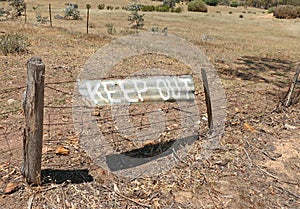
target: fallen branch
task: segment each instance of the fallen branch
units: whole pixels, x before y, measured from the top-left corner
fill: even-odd
[[[300,199],[300,196],[297,194],[285,188],[275,185],[274,186],[274,187],[280,190],[284,191],[297,198]]]
[[[244,147],[243,149],[249,161],[251,168],[253,165],[252,161],[246,149]]]
[[[271,177],[277,180],[278,180],[278,177],[272,174],[267,171],[263,170],[262,168],[257,165],[255,165],[259,170]]]

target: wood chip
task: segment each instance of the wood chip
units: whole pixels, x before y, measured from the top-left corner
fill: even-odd
[[[253,127],[247,123],[244,123],[243,126],[245,130],[253,133],[257,132],[254,127]]]
[[[70,150],[61,145],[56,149],[56,152],[55,153],[59,155],[68,155],[70,152]]]

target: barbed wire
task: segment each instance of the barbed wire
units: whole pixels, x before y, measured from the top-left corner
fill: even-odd
[[[255,110],[257,112],[261,112],[266,116],[274,110],[275,106],[271,105],[270,96],[273,100],[272,105],[274,101],[279,102],[279,98],[283,95],[279,95],[275,99],[274,95],[270,95],[270,91],[274,91],[277,87],[265,86],[260,85],[266,82],[259,83],[254,81],[245,81],[242,83],[226,83],[225,86],[227,104],[226,107],[228,109],[226,126],[230,126],[231,122],[232,121],[236,120],[237,113],[229,111],[237,107],[249,106],[256,103],[264,103],[266,106]],[[71,136],[75,134],[74,127],[75,123],[80,123],[72,121],[72,108],[82,108],[82,106],[72,106],[71,104],[63,105],[52,105],[50,100],[44,106],[45,113],[44,122],[44,133],[51,133],[44,139],[44,143],[62,143],[68,139],[68,135]],[[0,150],[0,155],[5,154],[10,154],[19,148],[14,148],[10,147],[9,137],[17,132],[21,135],[23,126],[22,117],[22,110],[21,106],[9,111],[0,112],[0,118],[7,117],[18,113],[18,117],[16,118],[11,117],[9,121],[2,120],[0,128],[0,143],[7,143],[7,148]],[[60,88],[61,85],[68,83],[76,83],[76,80],[64,80],[66,81],[52,82],[45,83],[46,97],[49,91],[54,91],[62,96],[67,95],[72,95],[72,91],[65,90],[65,88]],[[81,123],[99,122],[102,120],[109,120],[109,126],[114,126],[113,122],[116,117],[127,116],[124,114],[114,115],[114,119],[111,115],[105,117],[100,113],[101,117],[95,117],[95,120],[91,121],[81,121]],[[26,87],[24,86],[17,86],[3,89],[0,92],[2,99],[3,99],[11,93],[18,91],[24,91]],[[109,129],[105,130],[101,130],[103,135],[115,138],[120,132],[115,129]],[[147,111],[134,113],[129,117],[135,117],[153,113],[156,110],[145,110]],[[183,131],[186,127],[179,126],[175,128],[165,130],[164,133],[169,133]],[[148,127],[152,124],[149,122],[142,122],[138,128],[143,129]],[[84,107],[87,111],[87,113],[92,113],[93,110],[101,109],[101,107]],[[113,143],[128,142],[129,139],[120,137],[120,138]],[[158,124],[162,122],[170,123],[175,121],[173,119],[166,119],[162,121],[156,121]],[[208,130],[207,124],[203,126],[206,121],[202,121],[203,132]],[[129,129],[138,129],[134,125],[133,126],[123,127],[124,130]],[[112,142],[107,141],[107,144],[102,144],[102,146],[111,146]],[[68,133],[59,134],[55,133],[58,131],[68,131]],[[176,107],[172,106],[168,111],[176,111]],[[199,133],[199,137],[205,137],[205,132]],[[67,121],[60,121],[63,116],[67,117]],[[249,89],[258,88],[258,90],[254,92]],[[218,91],[218,89],[211,88],[210,91]],[[85,136],[88,137],[95,137],[95,134]],[[296,88],[299,89],[299,82],[297,82]],[[221,79],[225,81],[229,81],[233,79]],[[245,121],[248,119],[246,118],[240,119]],[[250,97],[250,95],[256,95],[255,97]],[[198,104],[191,104],[191,106],[196,105],[200,105]],[[195,116],[193,113],[190,117]],[[117,77],[109,77],[112,79]],[[105,111],[109,112],[109,108]],[[261,117],[261,114],[256,116]],[[250,116],[255,117],[255,114]]]

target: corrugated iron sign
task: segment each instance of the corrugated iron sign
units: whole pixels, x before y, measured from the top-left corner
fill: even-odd
[[[135,103],[155,102],[190,101],[194,101],[194,83],[191,75],[184,75],[180,76],[155,76],[139,78],[134,78],[110,80],[79,80],[78,85],[79,91],[82,96],[91,101],[93,105],[99,106],[108,104],[113,105]]]

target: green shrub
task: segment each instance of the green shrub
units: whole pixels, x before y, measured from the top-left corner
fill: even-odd
[[[109,5],[105,8],[108,10],[113,10],[114,8],[114,7]]]
[[[156,10],[154,5],[143,5],[141,8],[142,11],[145,12],[151,12]]]
[[[239,5],[237,1],[232,1],[230,4],[231,7],[238,7],[238,5]]]
[[[80,11],[78,9],[78,5],[76,4],[71,4],[73,3],[67,5],[69,6],[66,9],[65,7],[64,14],[65,12],[64,18],[66,19],[70,19],[77,20],[81,19],[80,16]]]
[[[7,35],[2,35],[0,38],[0,50],[1,50],[3,54],[7,55],[9,53],[14,53],[27,52],[27,48],[30,44],[27,37],[24,36],[19,34],[5,34]]]
[[[97,6],[99,10],[104,10],[105,8],[105,4],[101,3],[103,4],[98,4],[98,6]]]
[[[203,1],[199,0],[194,0],[188,3],[188,11],[199,12],[207,12],[207,6]]]
[[[203,0],[203,2],[210,6],[217,6],[219,4],[219,0]]]
[[[44,17],[39,13],[37,13],[36,16],[36,20],[38,23],[45,24],[48,22],[49,22],[48,17]]]
[[[171,12],[177,13],[181,13],[183,11],[182,7],[176,7],[175,9],[173,8],[172,7]]]
[[[281,6],[277,6],[274,11],[274,15],[276,18],[289,19],[294,19],[300,17],[300,7],[296,7],[289,5],[279,5]]]
[[[157,6],[156,9],[156,11],[161,12],[169,12],[170,8],[169,6]]]
[[[116,28],[115,30],[114,24],[110,23],[106,24],[105,26],[107,29],[107,33],[111,35],[112,35],[116,33]]]
[[[269,13],[274,13],[276,7],[269,7],[268,12]]]

